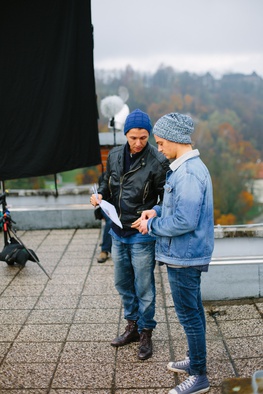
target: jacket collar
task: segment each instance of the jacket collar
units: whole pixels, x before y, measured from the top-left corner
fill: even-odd
[[[124,147],[124,154],[129,156],[135,160],[142,155],[143,155],[143,154],[146,150],[149,144],[149,143],[148,141],[144,148],[140,152],[133,154],[130,153],[130,147],[128,142],[127,142]]]
[[[173,161],[170,165],[170,169],[173,171],[174,171],[180,167],[184,162],[194,157],[200,156],[199,150],[198,149],[194,149],[184,154],[177,159]]]

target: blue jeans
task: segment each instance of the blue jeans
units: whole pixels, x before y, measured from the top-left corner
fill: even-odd
[[[154,276],[155,260],[155,242],[127,244],[121,242],[112,237],[112,258],[114,262],[114,275],[115,287],[121,296],[124,309],[124,319],[137,321],[139,334],[144,328],[153,329],[156,327],[156,321],[154,320],[155,310],[155,280]]]
[[[110,231],[112,221],[111,220],[102,210],[102,214],[105,219],[105,227],[104,227],[102,240],[101,251],[109,252],[110,254],[111,250],[112,242],[112,238],[110,234],[109,233],[109,229]]]
[[[193,267],[181,268],[172,268],[168,266],[167,271],[175,309],[179,320],[183,327],[187,337],[188,346],[190,361],[190,375],[201,375],[206,373],[206,323],[204,309],[202,304],[200,284],[201,284],[201,271]]]

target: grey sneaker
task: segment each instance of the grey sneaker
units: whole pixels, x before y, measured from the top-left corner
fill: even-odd
[[[167,369],[174,372],[181,373],[188,373],[189,375],[190,369],[190,358],[188,357],[187,356],[184,360],[175,362],[169,362],[167,366]]]
[[[197,394],[206,393],[210,388],[209,382],[206,375],[205,374],[203,375],[192,375],[188,377],[185,381],[178,385],[173,389],[169,391],[169,394]]]

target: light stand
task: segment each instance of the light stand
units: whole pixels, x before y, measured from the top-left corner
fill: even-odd
[[[110,124],[110,126],[113,130],[113,145],[115,148],[116,144],[116,134],[115,121],[115,117],[112,117],[110,120],[109,126]]]
[[[5,209],[6,211],[5,200],[3,199],[1,199],[2,211],[2,216],[4,219]],[[4,195],[5,191],[5,186],[4,181],[1,181],[1,195]],[[8,243],[8,236],[6,231],[4,231],[4,245],[7,245]],[[4,221],[3,223],[3,231],[4,229]]]
[[[50,280],[51,278],[44,268],[40,263],[35,253],[31,253],[33,252],[25,246],[21,239],[17,236],[16,231],[12,228],[12,223],[16,223],[12,220],[9,210],[7,209],[6,198],[7,193],[4,190],[4,183],[2,180],[1,183],[2,192],[0,196],[0,202],[2,206],[2,216],[0,222],[2,222],[3,227],[4,239],[4,243],[5,247],[6,247],[11,244],[13,243],[8,241],[11,240],[11,233],[12,233],[16,242],[21,247],[18,247],[18,249],[22,249],[24,248],[28,254],[30,260],[37,263],[38,265],[42,270],[48,277]],[[7,260],[3,260],[6,261],[8,265],[12,265],[15,263],[10,263],[9,264]],[[2,254],[5,249],[4,247]]]
[[[127,116],[129,113],[129,109],[126,103],[128,99],[129,95],[128,91],[126,87],[121,86],[119,89],[119,96],[116,95],[108,96],[101,100],[100,107],[103,116],[109,119],[108,127],[113,130],[113,146],[117,146],[116,135],[116,130],[121,131]]]

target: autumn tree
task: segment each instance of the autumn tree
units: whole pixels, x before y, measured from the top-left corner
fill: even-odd
[[[259,157],[259,153],[248,141],[244,141],[242,135],[230,124],[224,121],[224,113],[221,117],[221,124],[219,114],[211,117],[208,122],[199,122],[197,126],[196,138],[195,139],[202,152],[202,156],[208,167],[212,176],[214,192],[215,224],[232,224],[245,222],[247,213],[253,205],[253,197],[251,193],[248,189],[248,181],[252,179],[253,173],[247,165],[247,163],[256,161]],[[235,124],[238,124],[238,119],[235,117]],[[216,117],[218,118],[218,123],[214,122]]]

